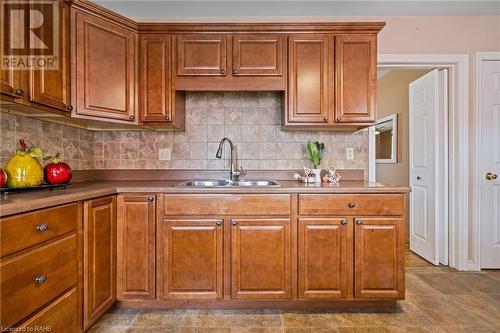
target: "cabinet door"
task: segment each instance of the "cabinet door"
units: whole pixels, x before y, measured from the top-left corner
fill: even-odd
[[[6,69],[0,69],[0,94],[3,95],[15,98],[21,98],[24,92],[22,76],[26,71],[22,70],[16,70],[12,68],[8,68]],[[3,45],[14,44],[18,41],[22,40],[19,35],[24,30],[21,24],[21,20],[17,20],[11,23],[11,18],[9,15],[5,15],[4,19],[0,24],[1,29],[0,30]],[[2,51],[2,56],[8,56],[10,52],[5,49],[4,46],[0,46],[0,50]],[[28,6],[28,4],[22,4],[18,3],[17,6]],[[4,5],[2,1],[2,6]]]
[[[117,299],[155,299],[155,234],[156,200],[155,196],[139,195],[119,195],[117,202],[118,206],[117,219]]]
[[[395,218],[366,218],[355,220],[355,297],[369,299],[400,299],[404,298],[404,285],[405,281],[404,272],[404,220]]]
[[[233,76],[282,76],[283,54],[283,37],[279,35],[239,35],[233,37],[233,51],[232,55],[233,69]]]
[[[76,115],[97,118],[106,118],[132,122],[136,122],[135,116],[136,98],[136,80],[135,69],[137,34],[124,27],[82,12],[76,12],[76,39],[75,43],[76,89]]]
[[[58,57],[59,61],[57,70],[40,68],[31,68],[29,75],[30,91],[29,101],[38,104],[66,111],[71,111],[70,100],[70,12],[69,5],[63,1],[59,1],[59,30],[58,43],[54,44],[58,46]],[[52,30],[46,31],[42,27],[38,33],[43,35],[43,40],[52,37]],[[36,2],[33,6],[37,7]]]
[[[83,300],[84,304],[84,328],[86,329],[102,315],[114,302],[116,297],[116,200],[114,196],[85,201],[84,208],[84,294]]]
[[[352,221],[341,218],[303,218],[299,220],[299,246],[298,251],[299,265],[298,269],[299,273],[299,297],[315,299],[320,298],[346,298],[352,291],[352,267],[353,263],[352,252]]]
[[[166,219],[162,222],[161,241],[162,250],[160,255],[162,280],[162,298],[167,299],[215,299],[222,298],[223,256],[223,231],[222,220],[214,219]]]
[[[291,297],[291,236],[290,219],[271,218],[265,219],[248,219],[231,219],[231,260],[232,298],[243,299],[279,299]]]
[[[156,36],[141,36],[141,67],[140,71],[141,93],[140,109],[142,122],[158,122],[167,123],[172,122],[171,97],[171,74],[170,35],[165,36],[160,35]]]
[[[329,119],[328,115],[329,77],[328,70],[329,58],[328,37],[324,35],[295,35],[289,37],[289,83],[288,96],[289,100],[288,113],[288,122],[295,123],[300,123],[327,124]]]
[[[226,76],[226,36],[216,35],[181,35],[177,37],[177,75],[182,76]]]
[[[335,122],[340,123],[371,123],[375,121],[375,95],[377,58],[376,43],[376,35],[341,35],[335,37]]]

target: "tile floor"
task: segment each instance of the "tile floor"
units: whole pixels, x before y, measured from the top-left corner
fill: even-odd
[[[407,300],[399,302],[397,309],[377,309],[365,310],[355,309],[332,311],[312,311],[308,312],[280,310],[156,310],[110,309],[89,332],[96,333],[146,332],[215,333],[272,333],[276,332],[291,333],[362,332],[376,333],[381,332],[426,332],[451,333],[500,332],[500,269],[473,273],[458,272],[450,268],[431,266],[414,254],[408,253],[406,258],[410,259],[406,272]]]

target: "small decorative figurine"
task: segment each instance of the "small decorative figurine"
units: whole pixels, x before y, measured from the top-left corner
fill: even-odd
[[[340,181],[341,177],[337,172],[337,170],[333,167],[329,168],[328,170],[324,177],[323,175],[322,181],[332,183],[337,183]]]

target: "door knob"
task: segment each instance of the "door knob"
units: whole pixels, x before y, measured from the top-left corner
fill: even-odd
[[[485,177],[488,180],[496,180],[498,176],[498,175],[494,173],[488,172]]]
[[[421,180],[421,177],[419,176],[416,177],[417,180]]]
[[[358,225],[362,225],[363,224],[363,220],[356,220],[356,224]]]
[[[222,220],[217,220],[216,223],[217,226],[221,226],[222,224]]]
[[[240,72],[236,69],[234,71],[233,69],[233,74],[236,75]]]
[[[155,198],[154,196],[150,196],[150,198],[149,196],[147,200],[150,202],[154,202]]]
[[[232,225],[235,226],[237,225],[237,220],[236,219],[232,219],[231,222]]]
[[[348,221],[344,219],[345,220],[341,220],[341,225],[345,225],[349,222]]]

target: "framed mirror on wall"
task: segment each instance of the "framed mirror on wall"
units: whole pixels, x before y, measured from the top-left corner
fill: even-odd
[[[397,145],[398,141],[398,134],[397,130],[398,118],[397,114],[393,114],[382,118],[378,120],[375,126],[375,136],[376,158],[376,163],[397,163],[398,160],[397,155],[398,149]]]

